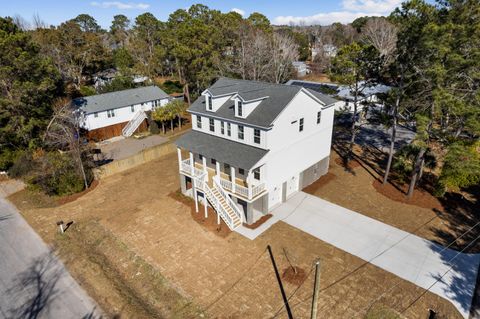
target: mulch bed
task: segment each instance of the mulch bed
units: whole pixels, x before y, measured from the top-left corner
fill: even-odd
[[[319,179],[303,189],[304,192],[314,195],[316,192],[318,190],[325,185],[329,183],[329,182],[337,177],[335,174],[328,172],[328,173],[320,177]]]
[[[445,210],[442,205],[438,199],[426,191],[420,188],[416,188],[411,199],[407,198],[408,184],[398,185],[393,186],[390,182],[384,185],[377,179],[375,179],[372,184],[376,191],[392,200],[403,203],[420,207],[430,209],[435,209],[441,211]]]
[[[347,169],[354,169],[360,166],[362,166],[361,165],[358,160],[354,159],[353,159],[346,163],[344,161],[341,157],[339,157],[335,159],[335,163],[338,165]]]
[[[225,238],[232,232],[224,222],[221,218],[220,220],[220,224],[217,223],[217,213],[210,207],[207,209],[209,217],[205,218],[203,205],[199,202],[199,210],[198,214],[195,210],[195,203],[193,199],[189,197],[182,194],[180,190],[176,190],[178,191],[171,192],[168,196],[175,200],[180,202],[186,205],[190,208],[190,212],[193,220],[199,224],[205,229],[209,231],[222,238]]]
[[[91,183],[89,188],[81,192],[65,196],[62,197],[57,200],[58,204],[61,205],[72,202],[86,194],[92,191],[98,186],[99,182],[98,180],[93,180],[93,182]]]
[[[267,214],[263,216],[254,223],[249,225],[250,224],[243,223],[243,226],[250,229],[255,229],[262,225],[264,223],[274,215],[271,214]]]
[[[291,267],[289,267],[285,268],[282,275],[282,279],[287,282],[294,285],[298,286],[304,282],[307,276],[305,270],[299,267],[295,266]]]

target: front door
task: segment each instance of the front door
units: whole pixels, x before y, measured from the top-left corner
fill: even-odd
[[[287,180],[287,185],[286,196],[287,198],[291,195],[298,190],[298,175],[292,177]]]
[[[269,208],[270,209],[281,202],[282,189],[281,185],[276,187],[273,190],[269,192],[268,204]]]

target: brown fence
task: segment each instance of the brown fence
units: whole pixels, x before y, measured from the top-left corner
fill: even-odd
[[[94,174],[96,179],[100,179],[129,169],[140,165],[176,151],[176,146],[171,142],[149,148],[142,151],[134,155],[124,159],[114,161],[94,170]]]

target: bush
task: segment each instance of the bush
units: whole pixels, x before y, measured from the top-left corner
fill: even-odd
[[[160,86],[167,94],[178,93],[183,93],[183,85],[178,81],[167,80],[162,84]]]
[[[80,94],[83,96],[88,96],[95,95],[96,93],[96,91],[94,87],[90,86],[81,86],[80,89]]]

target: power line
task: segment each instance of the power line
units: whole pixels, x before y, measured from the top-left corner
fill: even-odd
[[[450,266],[445,273],[440,276],[437,280],[426,289],[415,299],[403,310],[402,309],[401,314],[403,314],[412,306],[422,297],[436,284],[443,279],[443,278],[446,274],[452,270],[455,263],[451,263]],[[464,251],[468,248],[480,238],[480,235],[473,240],[465,247],[453,257],[449,260],[449,263],[453,261],[456,258]]]

